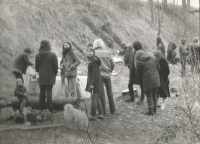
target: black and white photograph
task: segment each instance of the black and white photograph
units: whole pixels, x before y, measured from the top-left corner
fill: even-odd
[[[0,0],[0,122],[0,144],[200,144],[200,28],[199,10],[200,0]]]

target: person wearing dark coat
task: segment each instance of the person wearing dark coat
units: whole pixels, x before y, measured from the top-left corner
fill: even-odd
[[[160,50],[163,54],[165,58],[165,46],[163,42],[160,37],[157,37],[156,41],[157,43],[157,50]]]
[[[156,58],[151,54],[143,52],[145,51],[139,50],[138,50],[135,55],[135,61],[136,73],[138,77],[139,83],[141,83],[143,84],[143,88],[147,98],[148,108],[148,112],[145,114],[150,115],[156,114],[157,106],[157,88],[160,87],[160,79],[159,75],[160,67],[158,62]]]
[[[144,93],[142,84],[139,83],[138,80],[136,73],[136,71],[134,63],[135,54],[137,50],[142,50],[142,46],[140,42],[139,41],[135,41],[133,44],[133,46],[134,52],[133,50],[131,65],[130,64],[129,80],[128,87],[130,96],[130,100],[126,100],[129,102],[134,102],[135,100],[135,98],[133,88],[133,84],[138,85],[140,85],[141,90],[141,94],[140,99],[137,103],[139,105],[141,105],[143,103],[144,99]]]
[[[96,118],[96,109],[98,109],[99,117],[100,118],[102,119],[103,117],[103,110],[100,97],[100,92],[103,88],[102,80],[101,77],[99,67],[101,64],[101,62],[99,58],[95,56],[95,52],[93,48],[88,48],[87,53],[88,60],[90,61],[89,65],[88,66],[88,75],[86,88],[85,90],[91,93],[91,115],[90,120],[95,120]]]
[[[172,64],[175,64],[176,62],[174,52],[175,48],[176,50],[176,46],[175,42],[169,42],[167,52],[167,61]]]
[[[23,82],[23,78],[22,75],[25,74],[26,74],[27,67],[29,66],[33,66],[34,64],[29,60],[29,56],[31,53],[31,49],[29,48],[25,48],[23,52],[24,53],[19,54],[14,60],[12,71],[13,74],[15,75],[16,79],[20,78]]]
[[[164,110],[165,106],[165,102],[168,96],[169,97],[170,97],[169,84],[169,80],[168,75],[169,77],[170,71],[169,66],[166,59],[164,57],[161,51],[158,50],[154,52],[154,55],[158,61],[160,66],[160,70],[159,73],[161,86],[159,87],[157,92],[157,96],[163,98],[163,102],[161,106],[161,109]]]
[[[36,72],[40,73],[39,74],[40,95],[39,102],[41,111],[42,110],[46,109],[45,105],[46,93],[47,95],[47,107],[51,112],[53,111],[52,98],[52,90],[53,86],[55,83],[58,67],[58,61],[57,57],[55,53],[51,52],[50,45],[49,41],[45,40],[44,39],[41,43],[39,50],[39,52],[36,56],[35,63]]]

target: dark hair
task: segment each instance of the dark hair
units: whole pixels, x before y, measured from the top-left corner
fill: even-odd
[[[65,43],[69,44],[70,48],[68,52],[70,52],[72,56],[73,55],[74,55],[72,48],[72,44],[69,42],[64,42],[63,44],[62,57],[64,58],[66,54],[64,48],[64,44],[67,44]]]
[[[142,46],[140,42],[139,41],[135,41],[134,43],[133,41],[133,47],[135,50],[135,51],[143,49],[142,48]]]
[[[49,41],[45,40],[41,41],[41,42],[40,46],[39,51],[50,51],[51,50]]]
[[[72,48],[72,46],[70,42],[64,42],[63,44],[63,48],[64,50],[64,45],[65,43],[69,44],[70,48]]]
[[[23,52],[30,54],[32,53],[30,48],[25,48]]]
[[[158,46],[159,42],[160,44],[161,42],[162,41],[160,37],[157,37],[156,41]]]

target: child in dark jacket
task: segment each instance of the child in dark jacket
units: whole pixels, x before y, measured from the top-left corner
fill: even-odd
[[[17,97],[18,97],[18,99],[20,103],[20,111],[23,112],[23,108],[26,107],[26,103],[28,94],[26,89],[23,84],[22,79],[18,78],[16,81],[16,87],[14,95]]]

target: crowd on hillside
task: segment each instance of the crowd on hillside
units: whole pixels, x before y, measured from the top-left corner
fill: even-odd
[[[128,87],[130,96],[129,102],[134,102],[135,100],[133,88],[133,85],[140,85],[141,91],[141,95],[138,104],[143,103],[145,94],[146,95],[148,106],[148,110],[147,115],[156,115],[158,98],[162,98],[163,102],[161,109],[165,109],[165,101],[167,97],[170,97],[169,84],[169,77],[170,71],[168,63],[175,64],[181,63],[181,76],[184,77],[186,72],[186,66],[187,64],[191,66],[191,72],[200,72],[200,48],[198,38],[194,38],[193,42],[186,47],[185,43],[185,39],[181,40],[181,44],[177,47],[176,42],[170,42],[167,49],[167,54],[165,51],[165,46],[160,37],[156,39],[157,45],[157,49],[152,53],[146,52],[143,48],[141,42],[136,41],[131,44],[122,43],[120,54],[124,56],[124,63],[130,70]],[[39,51],[35,58],[35,62],[34,63],[29,60],[29,56],[31,53],[31,49],[27,48],[15,58],[12,71],[16,78],[16,85],[15,96],[18,97],[20,104],[20,111],[23,111],[23,108],[26,107],[26,102],[28,94],[24,85],[23,84],[23,79],[22,75],[26,73],[27,66],[33,66],[39,75],[39,82],[40,90],[39,101],[40,109],[43,110],[46,108],[53,112],[52,97],[52,89],[56,79],[58,68],[61,70],[61,74],[60,74],[62,81],[66,88],[66,97],[77,97],[76,88],[77,67],[79,66],[81,62],[79,57],[73,49],[70,42],[63,43],[62,54],[62,59],[59,65],[56,54],[51,51],[51,46],[49,41],[43,40],[40,45]],[[87,84],[85,90],[91,93],[91,112],[90,120],[94,120],[97,118],[103,119],[103,116],[106,115],[106,101],[104,87],[105,85],[111,114],[115,114],[115,105],[113,97],[111,75],[115,65],[113,58],[110,52],[106,50],[104,41],[101,39],[97,39],[92,43],[87,44],[87,48],[86,55],[89,62],[88,67]],[[48,101],[45,103],[46,96]]]

